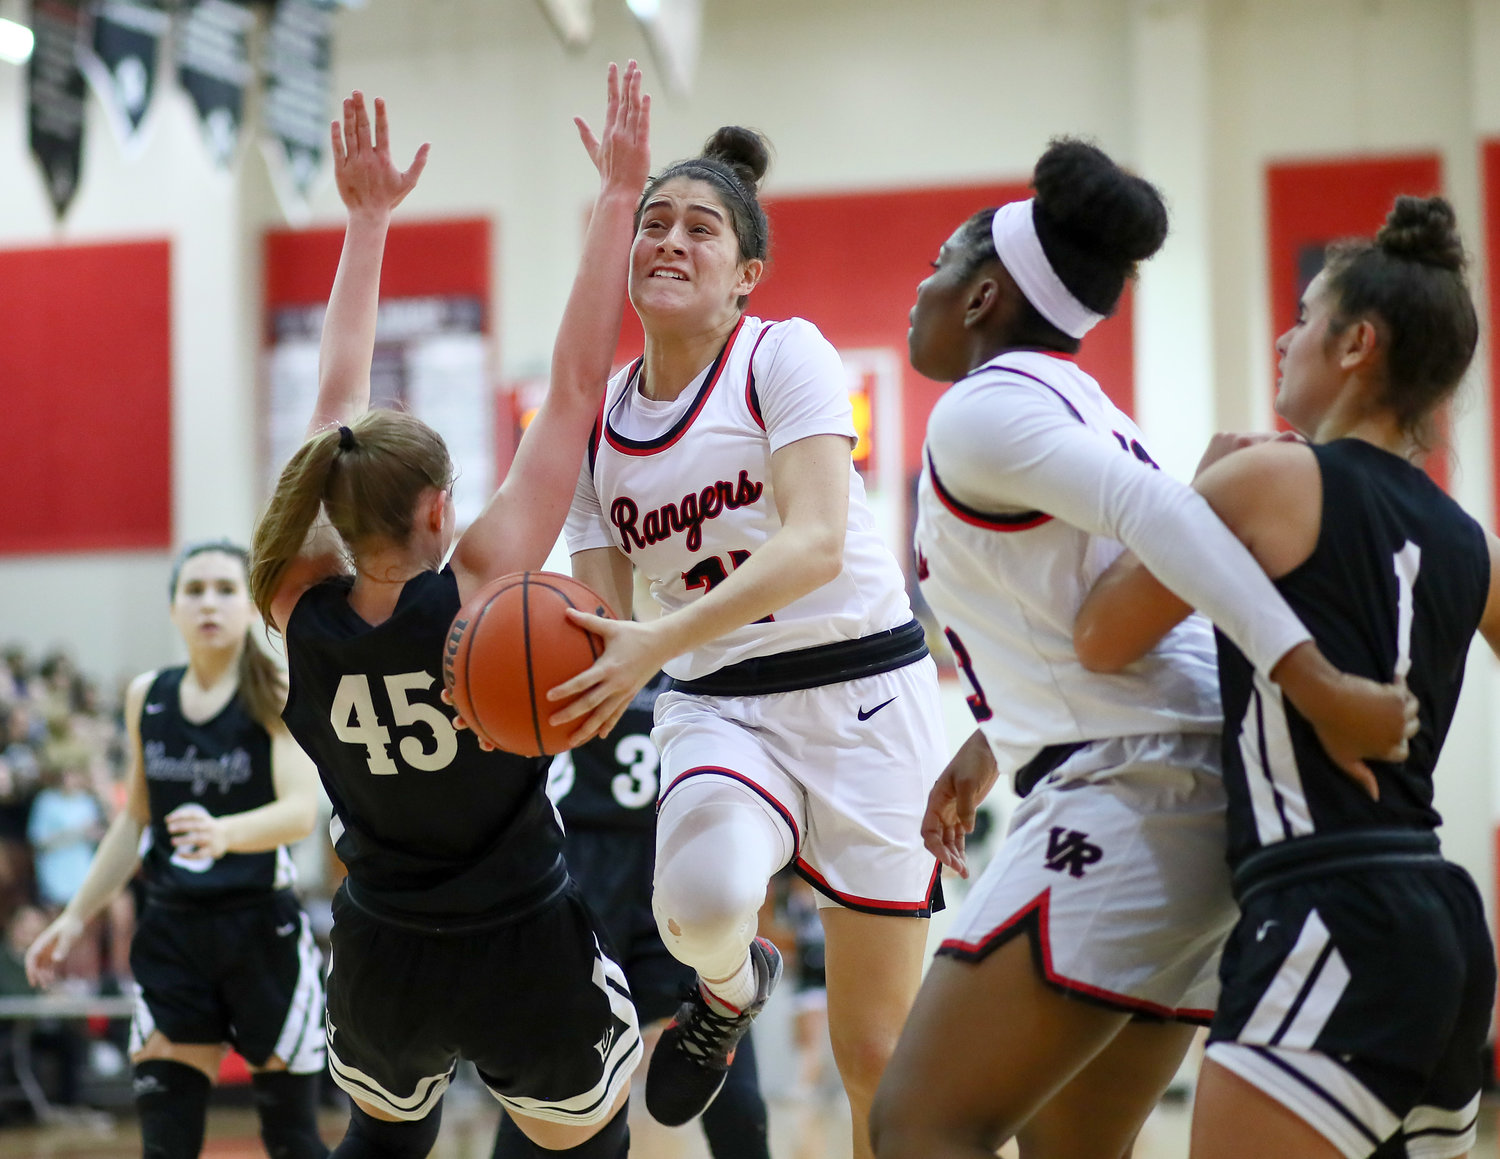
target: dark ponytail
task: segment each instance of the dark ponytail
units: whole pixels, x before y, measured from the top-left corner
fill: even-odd
[[[723,126],[709,137],[699,157],[674,162],[648,183],[639,202],[635,217],[635,226],[638,231],[644,206],[660,186],[678,176],[704,181],[714,187],[730,214],[742,261],[768,259],[770,250],[770,224],[759,200],[759,185],[768,170],[771,157],[769,142],[758,131],[738,126]],[[742,309],[748,299],[742,298],[739,303]]]
[[[1053,268],[1073,296],[1094,312],[1107,315],[1114,311],[1127,281],[1135,275],[1138,263],[1154,255],[1164,243],[1169,229],[1166,206],[1158,190],[1145,180],[1126,172],[1099,149],[1078,139],[1054,139],[1034,169],[1035,210],[1033,218],[1042,247]]]
[[[1385,392],[1381,402],[1392,410],[1402,429],[1425,445],[1430,445],[1429,419],[1436,408],[1456,390],[1478,346],[1478,319],[1465,278],[1467,262],[1454,211],[1445,198],[1401,196],[1375,238],[1338,242],[1328,248],[1325,272],[1333,308],[1329,331],[1336,334],[1362,319],[1372,319],[1385,345]]]
[[[1127,282],[1136,276],[1138,264],[1157,253],[1169,232],[1167,208],[1158,190],[1148,182],[1125,171],[1097,147],[1075,138],[1055,138],[1034,167],[1032,186],[1034,192],[1033,223],[1046,258],[1069,292],[1093,312],[1109,316],[1117,307]],[[1024,300],[1006,343],[1075,352],[1081,343],[1044,318],[1029,301]],[[969,265],[965,277],[986,261],[998,260],[991,232],[995,209],[985,209],[972,216],[962,228],[961,240]]]

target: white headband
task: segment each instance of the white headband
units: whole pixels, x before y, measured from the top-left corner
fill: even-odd
[[[997,254],[1026,298],[1046,320],[1074,339],[1081,338],[1106,316],[1089,309],[1070,292],[1056,273],[1046,256],[1036,231],[1033,219],[1033,199],[1005,204],[993,216],[992,234]]]

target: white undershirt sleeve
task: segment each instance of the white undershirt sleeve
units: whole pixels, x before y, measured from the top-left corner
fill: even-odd
[[[1262,673],[1268,674],[1288,651],[1312,637],[1255,560],[1197,492],[1121,449],[1113,439],[1084,425],[1058,396],[1038,385],[1001,380],[994,385],[948,393],[936,406],[929,422],[928,449],[936,475],[953,498],[982,512],[1038,510],[1088,533],[1112,537],[1130,549],[1163,584],[1216,623]]]
[[[563,529],[569,554],[596,548],[617,546],[615,542],[596,490],[591,463],[585,455],[571,506]]]

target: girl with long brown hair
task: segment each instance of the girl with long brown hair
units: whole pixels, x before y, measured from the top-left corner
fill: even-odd
[[[187,665],[146,672],[127,691],[128,799],[102,839],[81,889],[27,951],[27,972],[37,986],[52,982],[86,925],[143,869],[146,900],[131,944],[131,965],[139,992],[131,1032],[134,1089],[145,1155],[154,1159],[195,1159],[202,1147],[209,1094],[230,1045],[250,1063],[263,1139],[272,1159],[318,1159],[327,1153],[316,1127],[317,1091],[324,1068],[322,961],[305,914],[291,889],[295,876],[286,847],[310,834],[317,817],[316,771],[279,717],[287,686],[278,666],[250,637],[256,621],[247,581],[247,552],[230,542],[219,540],[188,545],[179,555],[171,577],[171,616],[188,650]]]

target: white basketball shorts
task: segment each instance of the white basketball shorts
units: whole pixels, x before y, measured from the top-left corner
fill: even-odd
[[[669,691],[658,698],[653,738],[661,752],[662,801],[687,779],[706,776],[733,780],[757,793],[789,829],[796,868],[828,901],[853,909],[882,914],[928,917],[938,894],[938,864],[924,846],[919,829],[931,787],[946,763],[935,666],[929,656],[901,668],[854,680],[797,691],[747,696],[709,696]]]
[[[1008,835],[965,900],[938,953],[975,962],[1021,932],[1033,938],[1038,966],[1047,982],[1066,992],[1132,1013],[1203,1023],[1211,1020],[1217,1000],[1219,951],[1237,916],[1226,860],[1225,797],[1219,770],[1219,738],[1216,733],[1107,739],[1086,745],[1040,782],[1016,809]]]

